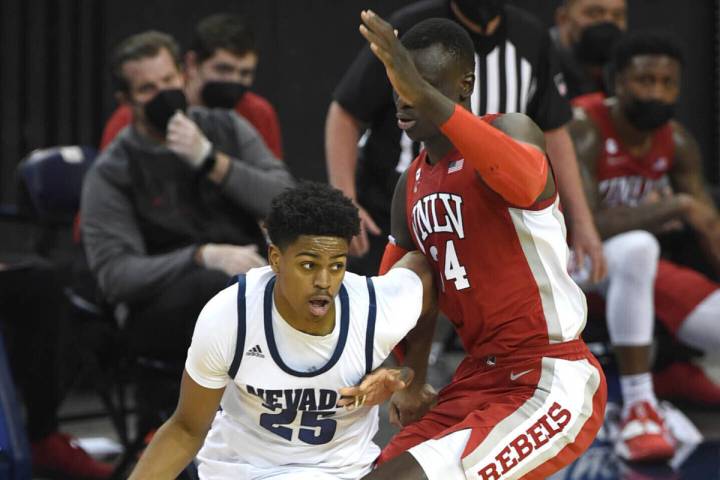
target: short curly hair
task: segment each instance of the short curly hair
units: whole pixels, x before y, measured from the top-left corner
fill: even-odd
[[[616,73],[624,71],[630,64],[633,58],[637,56],[650,55],[667,56],[677,61],[682,67],[685,63],[683,51],[679,40],[675,37],[665,32],[654,30],[646,30],[628,33],[618,42],[614,49],[612,65]]]
[[[358,210],[349,198],[340,191],[326,184],[305,181],[300,183],[297,187],[285,191],[273,199],[270,212],[265,223],[271,242],[283,250],[303,235],[336,237],[345,239],[349,242],[359,231],[360,226]]]
[[[441,45],[445,51],[456,63],[464,68],[473,69],[475,64],[475,50],[473,42],[467,31],[455,22],[446,18],[429,18],[418,23],[401,36],[401,42],[409,51],[422,50],[437,44]]]

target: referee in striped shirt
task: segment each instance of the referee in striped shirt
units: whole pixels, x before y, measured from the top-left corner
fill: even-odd
[[[569,221],[570,240],[577,257],[590,256],[594,278],[598,279],[605,274],[601,242],[594,225],[581,185],[575,153],[564,124],[571,120],[571,109],[564,95],[564,82],[556,64],[556,55],[546,29],[535,17],[501,0],[422,0],[395,12],[389,21],[401,34],[425,18],[440,17],[453,19],[467,30],[474,42],[476,51],[476,81],[472,101],[473,112],[479,115],[491,113],[520,112],[527,114],[545,131],[548,154],[557,177],[560,196]],[[382,65],[365,46],[355,59],[337,87],[326,120],[326,156],[330,182],[356,202],[361,212],[361,234],[352,240],[350,253],[357,257],[350,260],[349,270],[366,275],[376,274],[390,228],[390,204],[397,179],[418,153],[419,148],[397,127],[392,89]]]

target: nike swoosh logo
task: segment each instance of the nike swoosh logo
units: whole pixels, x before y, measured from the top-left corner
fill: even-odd
[[[512,372],[511,371],[510,377],[511,381],[514,381],[526,374],[532,371],[534,369],[530,369],[518,373],[516,374]]]

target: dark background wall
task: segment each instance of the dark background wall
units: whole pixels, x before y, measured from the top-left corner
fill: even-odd
[[[363,42],[357,30],[359,10],[369,7],[383,15],[411,2],[407,0],[207,0],[202,1],[176,0],[1,0],[0,10],[0,199],[10,202],[14,193],[14,167],[30,149],[59,144],[97,144],[105,120],[115,106],[107,72],[107,60],[114,44],[129,34],[153,28],[174,34],[183,46],[188,44],[194,23],[202,16],[219,11],[246,12],[254,18],[261,48],[261,59],[256,90],[271,100],[280,114],[287,161],[294,174],[303,178],[325,180],[323,141],[324,118],[332,90]],[[656,27],[675,34],[685,42],[688,59],[679,116],[699,138],[705,157],[708,176],[715,183],[718,179],[717,63],[716,44],[718,0],[694,0],[690,3],[671,0],[628,0],[631,28]],[[537,14],[549,26],[558,0],[513,0],[519,5]]]

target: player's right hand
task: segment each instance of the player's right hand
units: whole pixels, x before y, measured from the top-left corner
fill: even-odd
[[[395,392],[391,398],[389,408],[390,418],[390,423],[396,427],[401,428],[422,418],[437,402],[437,393],[433,387],[428,384],[424,384],[419,389],[411,387]]]
[[[369,213],[360,206],[356,204],[358,210],[360,221],[360,233],[352,238],[349,248],[349,254],[354,256],[361,257],[367,253],[370,247],[368,233],[375,235],[380,235],[381,231]]]
[[[214,244],[210,243],[204,245],[199,248],[196,254],[196,259],[200,265],[210,269],[220,270],[231,276],[246,272],[252,268],[268,265],[264,258],[258,254],[256,245],[250,245],[242,246],[227,244]]]
[[[390,24],[371,10],[362,10],[361,15],[362,23],[359,28],[361,33],[370,45],[370,49],[385,66],[387,75],[396,92],[410,104],[414,104],[421,94],[420,89],[426,83],[417,70],[410,54],[397,37],[397,33]]]

